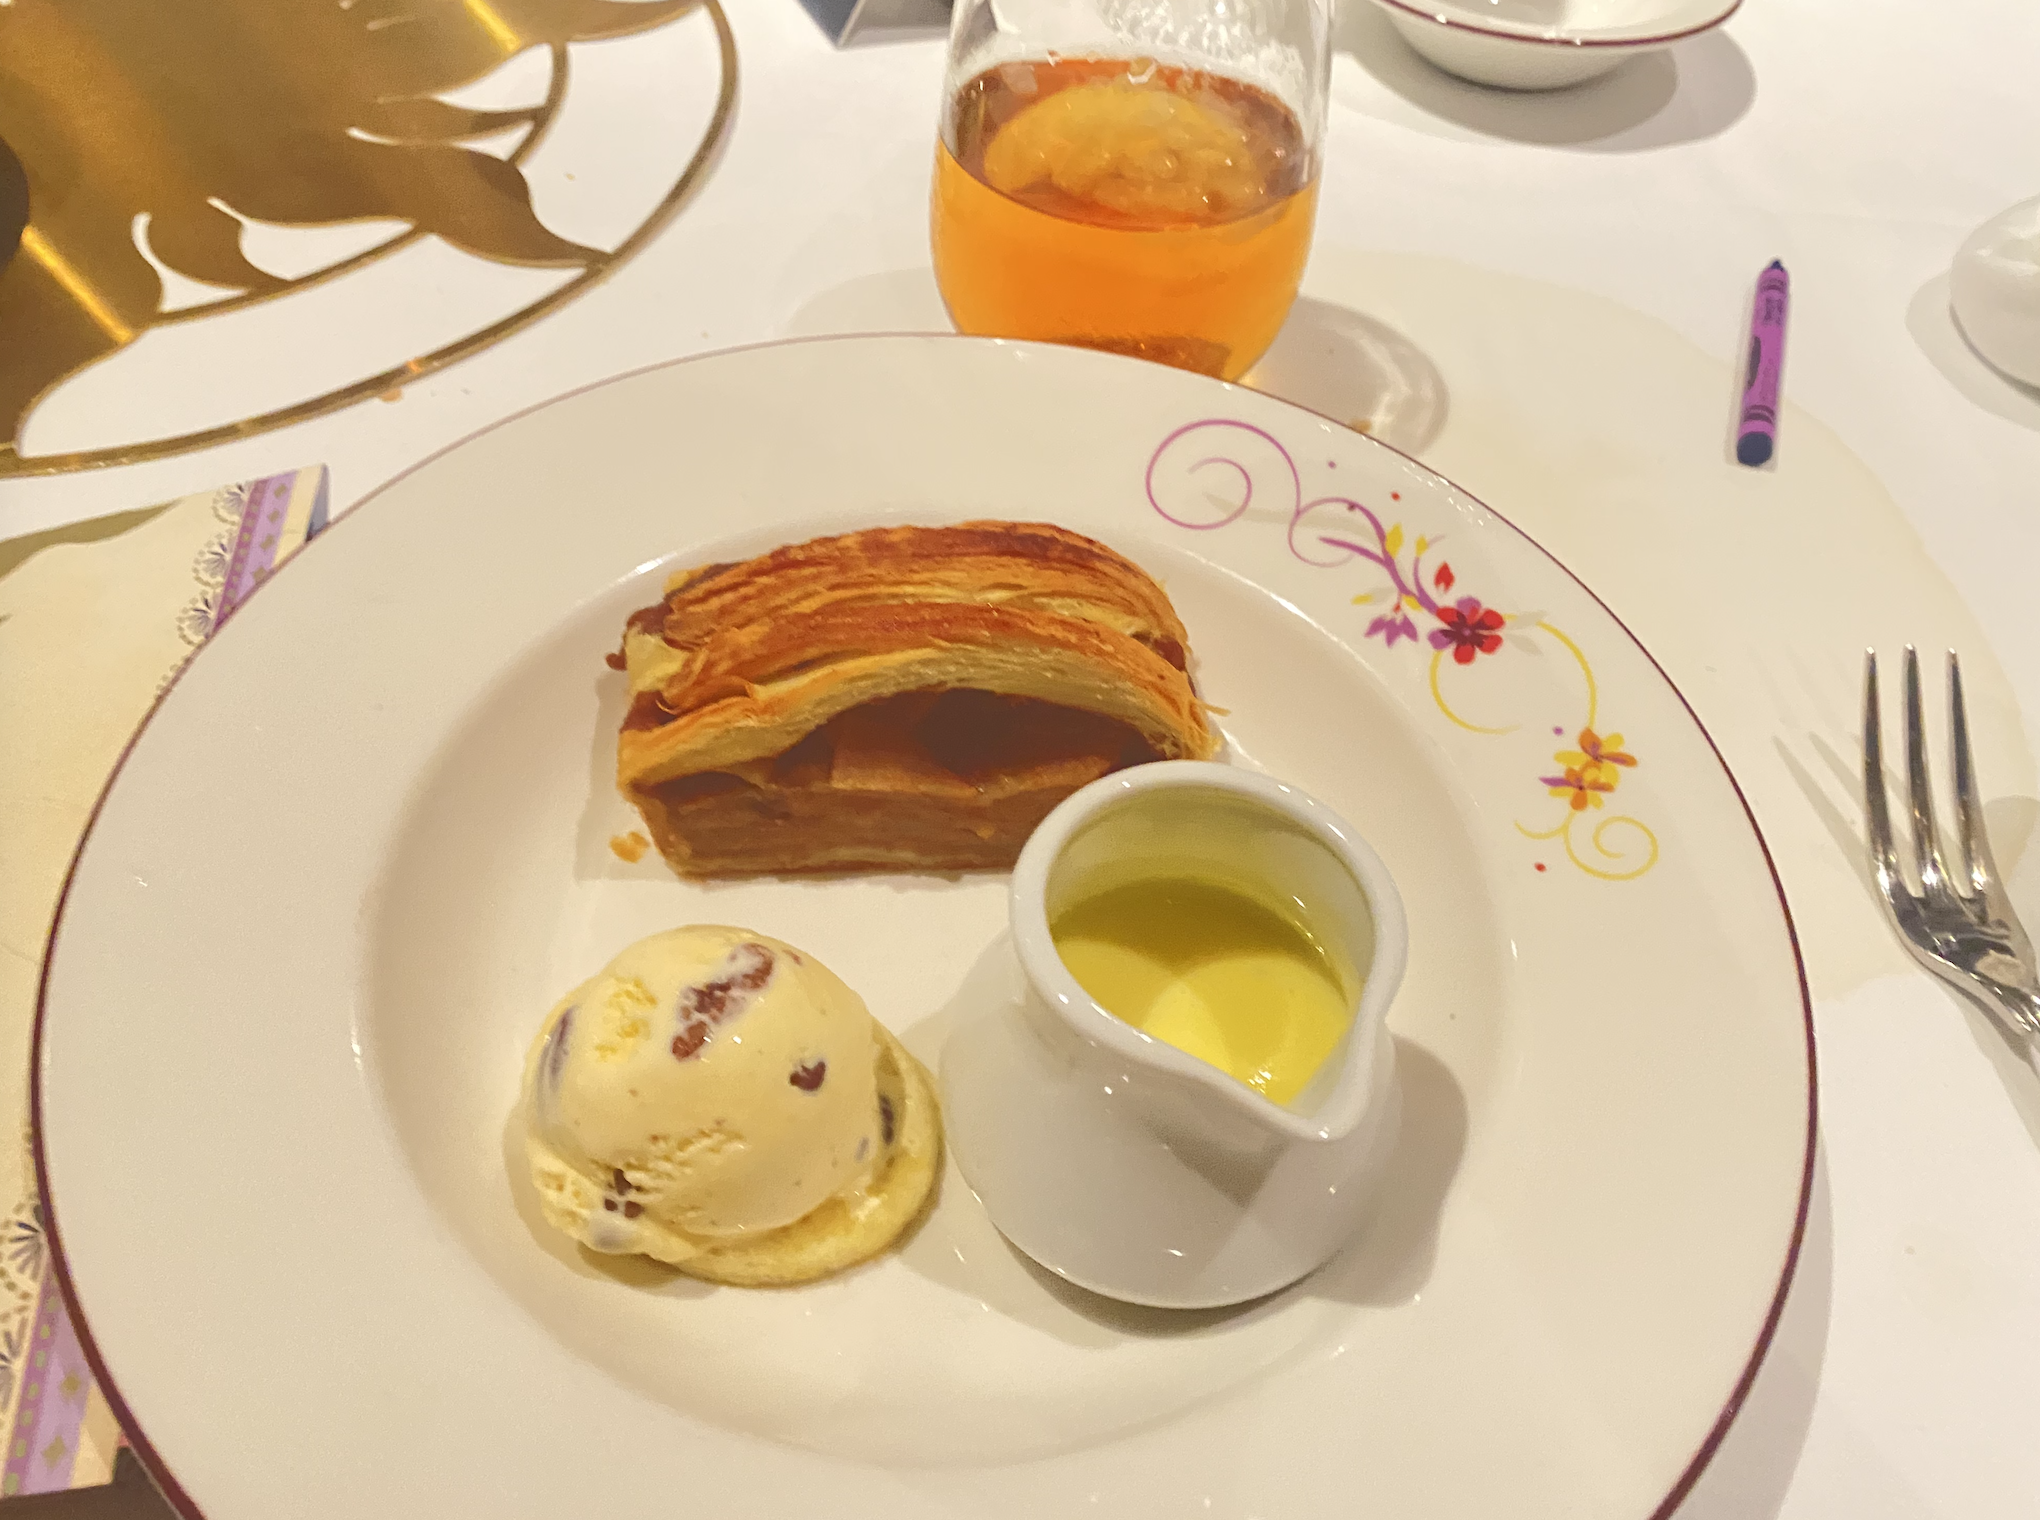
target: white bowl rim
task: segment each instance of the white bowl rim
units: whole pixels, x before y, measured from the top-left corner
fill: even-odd
[[[1665,33],[1621,28],[1588,29],[1565,32],[1497,18],[1481,18],[1474,14],[1440,9],[1451,0],[1376,0],[1380,6],[1451,30],[1535,46],[1566,48],[1638,49],[1670,43],[1719,27],[1739,10],[1743,0],[1728,0],[1724,7],[1698,23]]]

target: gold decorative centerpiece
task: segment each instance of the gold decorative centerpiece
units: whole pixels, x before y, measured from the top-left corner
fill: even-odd
[[[389,390],[487,346],[569,300],[639,249],[675,212],[729,124],[737,66],[731,30],[717,0],[225,0],[202,6],[128,6],[113,0],[14,0],[0,9],[0,134],[26,167],[31,215],[0,288],[0,478],[141,461],[293,423]],[[463,336],[321,394],[223,424],[138,443],[36,455],[21,452],[28,414],[65,380],[122,352],[153,328],[212,319],[346,276],[429,235],[476,260],[575,272],[547,293]],[[679,145],[671,187],[631,232],[607,250],[567,239],[541,221],[524,168],[569,96],[569,45],[646,34],[699,11],[713,25],[719,59],[716,101],[700,141]],[[250,225],[311,229],[367,221],[401,228],[372,246],[291,277],[260,267],[243,244]],[[542,101],[490,110],[442,98],[480,83],[529,51],[542,49],[550,72]],[[164,272],[217,289],[218,297],[167,308]]]

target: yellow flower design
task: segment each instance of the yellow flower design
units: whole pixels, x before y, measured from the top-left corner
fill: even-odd
[[[1603,779],[1594,767],[1567,766],[1561,775],[1540,778],[1549,789],[1551,796],[1568,799],[1569,807],[1576,812],[1602,807],[1602,796],[1614,790],[1614,781]]]
[[[1638,763],[1635,757],[1622,750],[1623,736],[1618,733],[1602,737],[1589,727],[1582,729],[1578,737],[1580,749],[1557,752],[1553,758],[1569,772],[1576,771],[1586,780],[1606,783],[1597,790],[1612,791],[1618,782],[1620,768],[1634,768]]]

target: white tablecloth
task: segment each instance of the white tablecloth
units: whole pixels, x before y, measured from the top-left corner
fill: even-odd
[[[1697,558],[1686,577],[1650,560],[1651,521],[1567,511],[1563,470],[1595,471],[1591,450],[1538,473],[1524,439],[1506,443],[1510,396],[1480,391],[1481,333],[1435,326],[1447,259],[1491,296],[1501,275],[1589,294],[1593,311],[1637,313],[1664,337],[1612,355],[1694,350],[1720,366],[1723,432],[1755,273],[1778,256],[1794,277],[1786,393],[1866,467],[1892,586],[1889,627],[1901,631],[1916,584],[1924,638],[1976,625],[2003,672],[1987,790],[2013,856],[2035,824],[2029,731],[2040,714],[2040,641],[2029,633],[2030,583],[2040,563],[2040,397],[1995,378],[1964,350],[1945,313],[1946,263],[1967,229],[2040,188],[2040,8],[2005,0],[1752,0],[1727,27],[1563,96],[1511,98],[1429,73],[1357,2],[1342,17],[1317,248],[1306,296],[1367,312],[1370,280],[1393,310],[1374,312],[1425,348],[1430,321],[1455,409],[1424,451],[1576,566],[1619,611],[1647,601],[1663,626],[1683,612],[1676,650],[1638,627],[1711,720],[1743,731],[1732,761],[1764,764],[1763,727],[1805,687],[1845,759],[1854,650],[1831,633],[1857,497],[1825,518],[1836,554],[1799,549],[1793,576],[1748,577],[1739,603]],[[1798,912],[1846,918],[1864,965],[1815,977],[1822,1072],[1822,1164],[1801,1272],[1770,1360],[1730,1438],[1680,1514],[1683,1520],[2008,1520],[2040,1513],[2040,1471],[2031,1455],[2040,1383],[2040,1086],[1996,1058],[1976,1019],[1861,929],[1871,918],[1837,839],[1828,876],[1800,876]],[[369,404],[274,434],[145,466],[0,485],[1,537],[312,463],[329,465],[336,510],[436,449],[558,392],[675,356],[813,330],[939,322],[926,274],[926,193],[942,55],[937,40],[889,41],[834,53],[793,0],[734,0],[744,82],[734,136],[702,192],[647,251],[583,299],[495,349],[408,387],[398,405]],[[1723,518],[1717,532],[1765,560],[1769,524]],[[2040,928],[2040,867],[2014,873],[2029,922]],[[1555,374],[1579,360],[1542,303]],[[1670,491],[1630,512],[1694,510]],[[1779,726],[1775,746],[1789,766],[1804,737]],[[1847,784],[1830,776],[1810,785],[1843,806]],[[1508,303],[1480,308],[1505,338]],[[1525,395],[1521,427],[1550,401]]]

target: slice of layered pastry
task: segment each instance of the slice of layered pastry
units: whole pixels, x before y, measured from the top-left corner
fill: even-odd
[[[1070,792],[1116,769],[1157,759],[1209,758],[1217,744],[1190,679],[1187,634],[1162,589],[1141,569],[1095,541],[1050,525],[978,522],[949,527],[885,527],[788,546],[742,563],[701,566],[671,576],[663,600],[628,619],[620,657],[632,694],[618,744],[618,780],[671,867],[688,877],[884,870],[1009,868],[1032,828]]]

